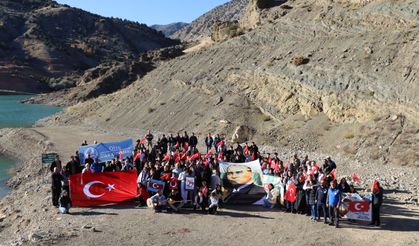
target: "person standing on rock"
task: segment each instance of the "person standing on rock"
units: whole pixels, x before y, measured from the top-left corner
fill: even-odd
[[[383,189],[380,185],[378,181],[374,181],[372,189],[372,221],[370,225],[380,226],[380,208],[383,202]]]
[[[51,184],[52,200],[53,206],[58,207],[59,205],[59,199],[62,189],[62,185],[63,177],[60,172],[60,168],[56,167],[55,167],[51,176]]]
[[[339,208],[341,200],[341,192],[337,187],[337,182],[338,181],[334,180],[330,182],[331,187],[329,188],[327,196],[327,203],[326,205],[328,208],[330,218],[330,222],[329,225],[331,225],[335,224],[335,227],[338,228],[339,224]]]

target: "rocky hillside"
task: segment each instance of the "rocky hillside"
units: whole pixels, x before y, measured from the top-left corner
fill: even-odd
[[[122,61],[148,51],[177,44],[177,42],[166,38],[160,33],[144,25],[119,19],[105,18],[49,0],[5,0],[0,2],[0,90],[5,90],[36,93],[65,88],[74,86],[76,79],[59,80],[57,84],[57,78],[64,76],[72,77],[81,75],[85,70],[107,61]]]
[[[177,23],[173,23],[164,25],[152,25],[151,28],[156,29],[154,30],[160,31],[166,36],[168,37],[176,32],[182,28],[188,25],[188,23],[180,22],[175,22]]]
[[[262,8],[253,8],[260,19],[256,27],[239,36],[166,62],[127,88],[111,95],[71,107],[63,114],[47,122],[54,124],[85,123],[112,129],[154,129],[169,131],[185,129],[199,132],[220,131],[231,136],[236,130],[240,140],[257,139],[263,143],[285,146],[293,150],[304,149],[310,151],[322,150],[327,153],[341,153],[357,158],[415,166],[419,165],[419,151],[418,46],[418,2],[413,0],[393,2],[379,0],[360,3],[353,1],[303,1],[297,0]]]
[[[231,1],[213,9],[192,22],[192,23],[184,27],[169,37],[176,39],[179,39],[183,41],[192,41],[200,39],[204,37],[209,37],[211,34],[213,25],[218,21],[224,22],[225,21],[230,21],[239,20],[243,14],[249,1],[250,0],[231,0]]]

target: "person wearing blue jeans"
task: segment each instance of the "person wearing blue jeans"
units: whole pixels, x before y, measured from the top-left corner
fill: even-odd
[[[324,212],[323,213],[324,218],[324,222],[326,225],[328,215],[326,207],[326,201],[328,189],[326,186],[326,182],[325,180],[321,180],[320,185],[317,189],[316,194],[317,215],[317,219],[319,222],[320,218],[320,211]]]

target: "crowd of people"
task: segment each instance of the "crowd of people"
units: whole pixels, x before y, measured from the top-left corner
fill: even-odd
[[[205,153],[200,153],[197,146],[199,142],[198,138],[193,132],[190,137],[187,132],[160,136],[157,140],[149,130],[144,137],[137,140],[132,156],[123,159],[118,156],[105,163],[87,156],[81,166],[78,150],[66,165],[62,165],[58,155],[55,161],[51,163],[50,169],[52,173],[52,203],[63,213],[68,213],[71,205],[71,197],[69,197],[69,176],[78,173],[93,173],[136,170],[138,175],[138,199],[139,205],[152,207],[157,211],[166,211],[179,212],[181,208],[189,208],[215,214],[218,208],[223,205],[223,190],[221,182],[219,165],[220,161],[235,163],[242,163],[259,159],[263,174],[275,176],[280,178],[286,190],[290,185],[296,185],[296,200],[282,203],[272,183],[265,187],[266,193],[264,206],[271,209],[278,207],[287,212],[305,214],[309,216],[312,221],[319,221],[322,216],[325,223],[339,227],[339,209],[342,193],[357,193],[355,187],[343,178],[338,183],[336,179],[336,163],[329,157],[325,158],[320,164],[306,156],[301,160],[296,154],[286,161],[281,160],[277,153],[261,154],[255,142],[242,144],[238,143],[228,146],[224,137],[218,134],[213,137],[210,133],[202,140],[206,149]],[[383,200],[383,189],[375,181],[372,193],[373,220],[372,224],[380,226],[379,209]],[[147,183],[151,180],[157,180],[165,182],[164,190],[153,192],[147,191]],[[189,177],[194,179],[194,189],[186,189],[186,181]],[[83,141],[82,145],[87,145],[87,141]]]

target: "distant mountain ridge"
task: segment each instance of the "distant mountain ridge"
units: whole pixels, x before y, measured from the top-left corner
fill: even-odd
[[[180,22],[175,22],[177,23],[172,23],[164,25],[152,25],[151,28],[156,29],[154,30],[160,31],[167,37],[168,37],[176,32],[185,26],[189,25],[188,23]]]
[[[178,39],[184,41],[191,41],[199,39],[205,37],[210,37],[213,25],[218,21],[224,22],[225,21],[230,21],[239,20],[244,13],[249,2],[249,0],[233,0],[215,8],[201,16],[195,20],[190,24],[182,28],[170,36],[171,38]]]
[[[35,93],[50,91],[74,86],[74,81],[56,83],[54,79],[65,76],[81,75],[85,70],[96,66],[106,61],[122,61],[148,51],[162,48],[178,44],[179,42],[167,38],[157,31],[146,26],[146,25],[114,18],[106,18],[82,10],[59,4],[54,1],[48,0],[2,0],[0,4],[0,90],[7,91],[15,91]]]

